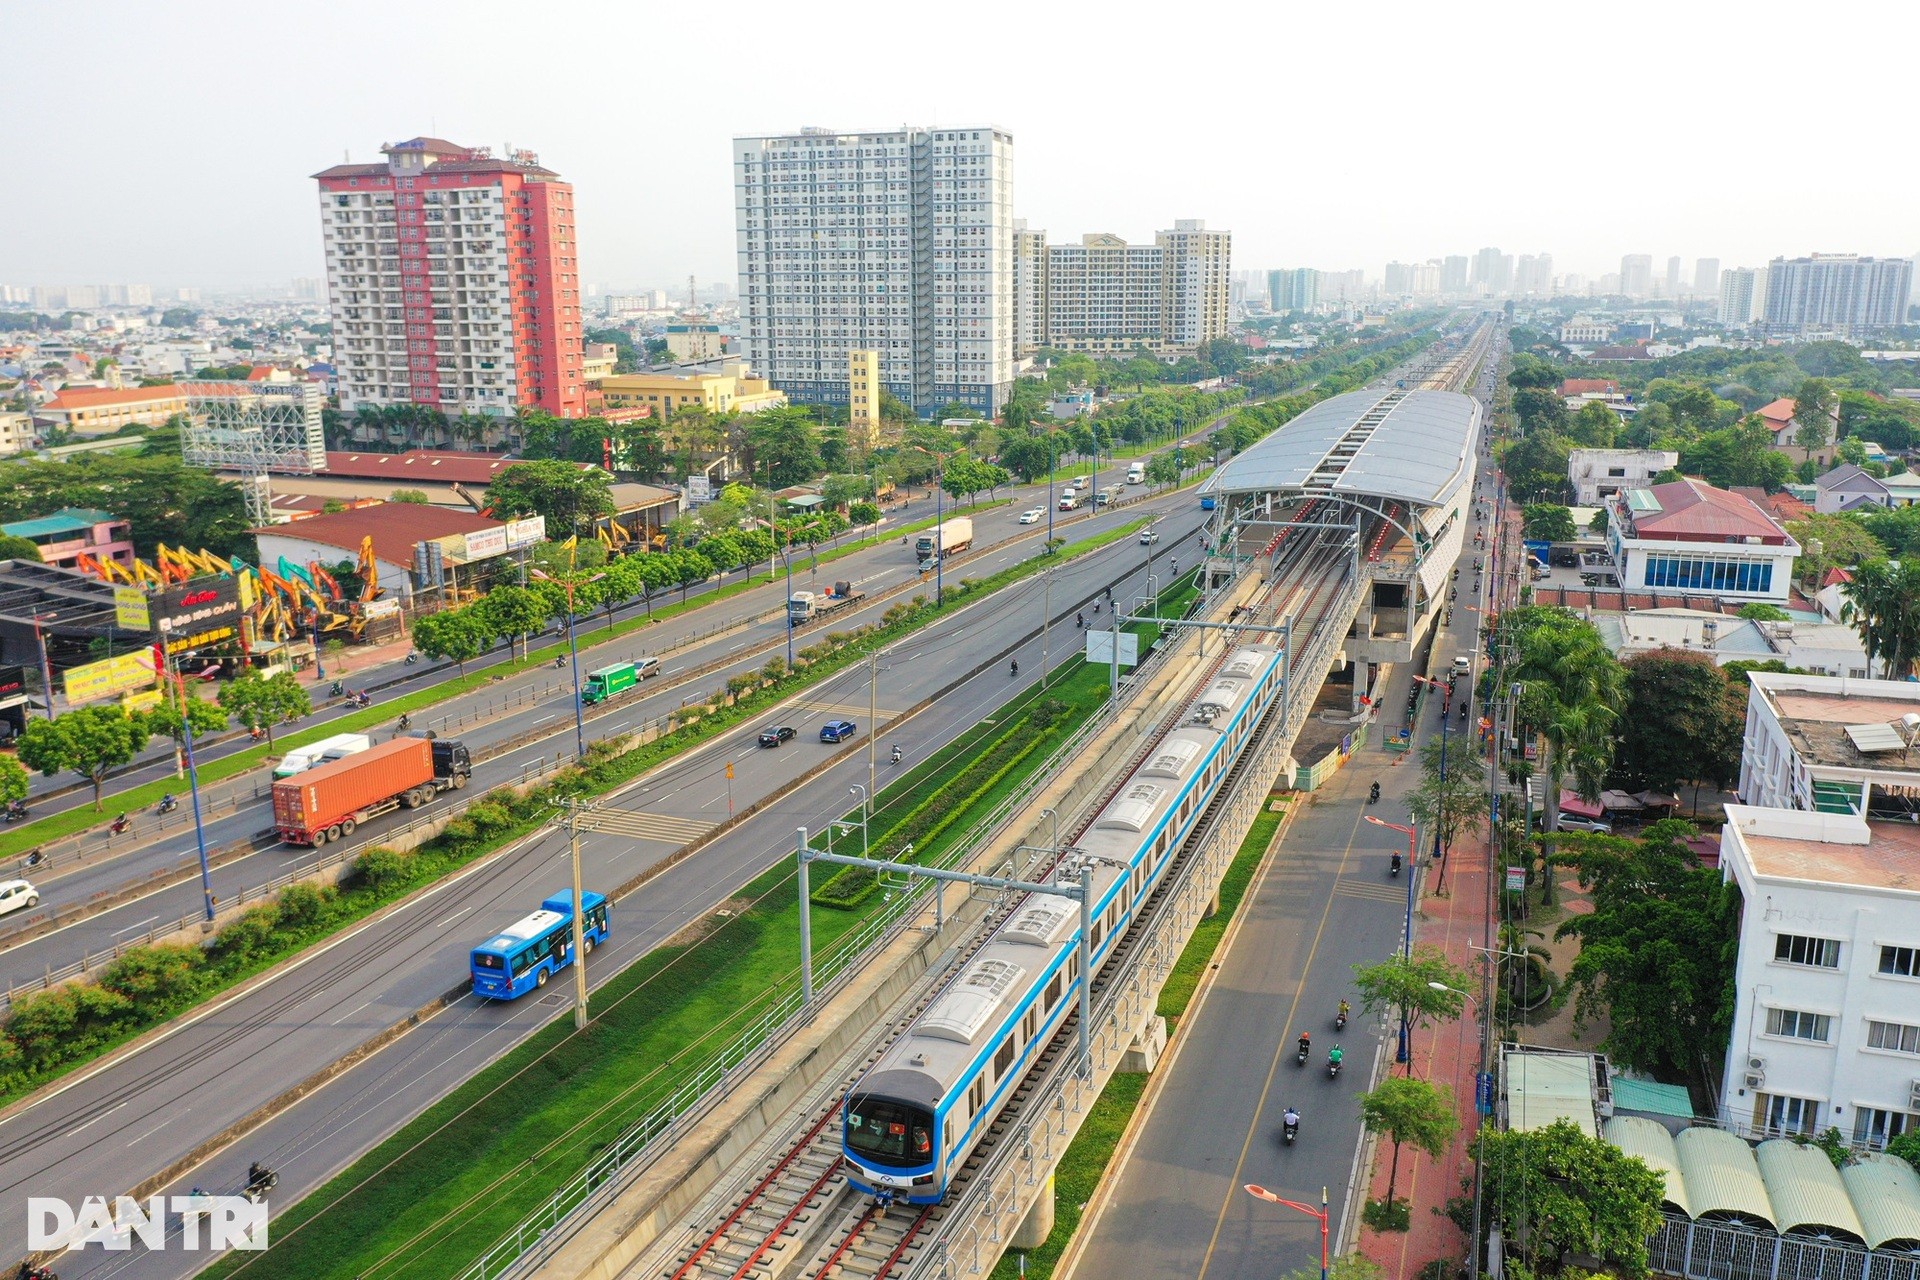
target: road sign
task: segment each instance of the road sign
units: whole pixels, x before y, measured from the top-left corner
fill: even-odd
[[[1508,865],[1506,869],[1506,891],[1512,893],[1524,892],[1526,881],[1526,868],[1522,866]]]
[[[1085,658],[1089,663],[1111,665],[1113,661],[1113,631],[1092,630],[1087,632]],[[1123,666],[1132,666],[1138,663],[1138,636],[1130,632],[1120,632],[1119,663]]]

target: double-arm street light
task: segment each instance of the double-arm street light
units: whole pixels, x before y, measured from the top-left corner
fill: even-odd
[[[1321,1238],[1321,1280],[1327,1280],[1329,1263],[1328,1254],[1328,1190],[1324,1186],[1319,1209],[1308,1204],[1285,1199],[1257,1184],[1244,1184],[1244,1190],[1256,1198],[1292,1208],[1318,1220]]]
[[[1481,1229],[1482,1164],[1476,1148],[1474,1163],[1473,1209],[1469,1265],[1476,1265],[1480,1252]],[[1473,1003],[1477,1019],[1486,1023],[1480,1002],[1471,994],[1433,980],[1428,984],[1433,990],[1461,995]],[[1475,1099],[1476,1130],[1479,1113],[1479,1079],[1481,1072],[1481,1062],[1478,1053],[1472,1075]],[[1463,1054],[1463,1042],[1464,1024],[1462,1024],[1462,1046],[1457,1052]],[[1491,1028],[1489,1024],[1485,1029],[1485,1034],[1491,1034]]]
[[[1444,804],[1448,751],[1448,731],[1451,718],[1451,698],[1454,691],[1452,682],[1437,680],[1417,674],[1412,679],[1440,691],[1442,699],[1442,727],[1441,740],[1442,752],[1439,773],[1439,794]],[[1445,863],[1442,857],[1441,840],[1442,823],[1436,820],[1434,824],[1434,836],[1433,859],[1440,869],[1436,886],[1436,893],[1444,885]]]

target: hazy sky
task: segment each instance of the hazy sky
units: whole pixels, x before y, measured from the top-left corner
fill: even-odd
[[[1676,254],[1736,265],[1813,251],[1906,255],[1920,248],[1919,183],[1900,143],[1911,109],[1905,65],[1917,21],[1906,3],[1716,6],[1689,0],[1604,5],[1313,3],[895,3],[577,4],[566,0],[285,4],[7,1],[0,27],[0,156],[10,177],[0,198],[0,283],[276,284],[321,272],[315,172],[342,159],[375,160],[379,144],[429,132],[469,145],[528,146],[575,186],[585,281],[623,287],[734,277],[730,137],[817,125],[839,128],[995,123],[1015,134],[1015,212],[1062,240],[1101,230],[1139,239],[1183,216],[1233,230],[1235,267],[1367,268],[1497,245],[1509,252],[1551,251],[1557,273],[1616,271],[1622,253]]]

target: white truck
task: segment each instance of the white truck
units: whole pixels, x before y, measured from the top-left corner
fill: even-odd
[[[289,750],[276,767],[274,773],[276,779],[290,777],[320,765],[365,751],[372,746],[372,738],[363,734],[339,734]]]
[[[920,565],[924,569],[932,567],[936,562],[965,551],[970,547],[973,539],[973,527],[970,517],[947,518],[936,526],[920,534],[916,542],[916,550]]]
[[[1136,461],[1129,465],[1126,477],[1126,483],[1133,484],[1141,484],[1145,478],[1145,463]]]

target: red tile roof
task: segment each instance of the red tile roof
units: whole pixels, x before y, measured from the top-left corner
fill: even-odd
[[[136,405],[182,399],[184,393],[180,387],[173,385],[155,387],[135,388],[79,387],[65,388],[43,405],[44,409],[66,411],[121,405]]]
[[[1563,397],[1592,394],[1614,395],[1619,389],[1614,381],[1603,379],[1565,379],[1560,386],[1559,394]]]
[[[443,450],[412,450],[401,453],[327,451],[325,474],[342,478],[371,479],[402,485],[411,483],[462,484],[470,487],[486,485],[505,467],[524,460],[500,454]],[[584,470],[593,464],[579,464]]]
[[[363,538],[372,535],[376,558],[401,566],[412,566],[415,545],[421,541],[503,527],[502,522],[456,509],[409,503],[385,503],[351,510],[302,518],[293,525],[279,525],[253,530],[256,535],[282,535],[314,542],[358,554]]]
[[[1660,540],[1703,541],[1724,541],[1754,536],[1773,546],[1786,542],[1786,533],[1772,517],[1746,497],[1714,487],[1702,480],[1690,477],[1651,487],[1650,491],[1660,510],[1633,514],[1635,536]]]
[[[1773,422],[1784,423],[1792,421],[1796,411],[1796,402],[1790,398],[1779,398],[1760,408],[1757,412],[1763,418]]]

